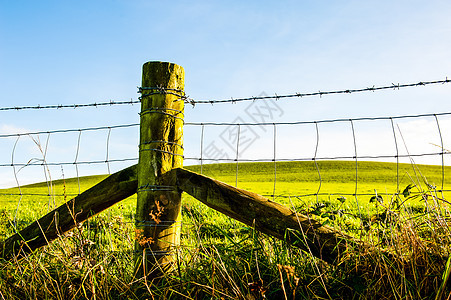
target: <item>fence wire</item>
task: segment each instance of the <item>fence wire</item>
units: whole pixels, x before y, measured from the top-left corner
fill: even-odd
[[[439,187],[432,187],[436,193],[450,192],[451,190],[445,188],[445,157],[451,155],[450,151],[445,149],[443,136],[439,116],[451,117],[451,111],[442,113],[409,115],[386,117],[387,116],[343,119],[335,119],[311,121],[286,122],[236,123],[216,123],[212,122],[206,123],[186,123],[185,126],[200,127],[201,131],[200,150],[200,156],[185,156],[185,161],[200,162],[200,172],[205,172],[206,164],[229,163],[235,163],[235,186],[238,186],[239,178],[239,163],[266,162],[273,162],[273,190],[271,194],[263,194],[263,196],[270,197],[274,200],[278,198],[295,198],[316,197],[317,201],[319,196],[354,196],[358,208],[360,208],[358,196],[374,196],[375,193],[359,192],[359,161],[374,160],[396,160],[396,191],[383,193],[378,192],[376,194],[396,196],[402,194],[400,190],[400,159],[409,159],[412,165],[416,165],[414,159],[419,158],[440,156],[441,160],[441,178]],[[410,153],[407,148],[405,154],[400,153],[398,137],[394,121],[398,120],[427,118],[431,117],[435,120],[437,133],[440,141],[439,147],[441,151],[417,153]],[[277,162],[304,162],[313,161],[318,175],[318,187],[316,193],[296,194],[278,194],[276,190],[278,179]],[[359,154],[358,141],[354,124],[359,121],[379,121],[386,120],[390,121],[393,137],[394,153],[381,155],[365,155]],[[306,125],[308,124],[314,125],[316,138],[313,156],[281,157],[277,154],[277,148],[284,148],[278,142],[278,127],[285,126]],[[318,125],[323,123],[349,123],[351,128],[353,154],[337,156],[318,156],[320,138],[320,131]],[[351,160],[355,162],[355,173],[354,192],[348,193],[330,191],[322,192],[324,182],[322,174],[328,172],[319,168],[318,161]],[[240,140],[243,138],[242,133],[244,126],[262,126],[273,127],[272,157],[257,157],[241,158]],[[205,146],[205,132],[207,127],[225,127],[234,127],[236,145],[234,157],[207,157]],[[417,178],[421,178],[422,174],[415,174]],[[412,192],[412,195],[423,193],[421,192]],[[402,139],[402,133],[398,127],[399,134]],[[427,185],[428,189],[433,186]],[[403,139],[402,143],[406,144]]]
[[[188,127],[200,127],[200,156],[185,156],[184,161],[200,162],[200,172],[203,173],[207,163],[235,163],[235,187],[239,182],[240,163],[251,162],[273,162],[273,179],[272,194],[262,194],[267,197],[271,197],[274,201],[279,198],[296,198],[315,197],[318,203],[319,197],[344,196],[353,196],[361,216],[359,200],[360,196],[374,196],[374,193],[359,192],[359,161],[364,160],[396,159],[396,182],[397,188],[395,192],[377,192],[378,195],[400,195],[400,158],[407,158],[414,163],[413,159],[420,157],[441,156],[441,178],[440,187],[434,190],[439,193],[451,191],[445,188],[445,159],[451,152],[445,149],[442,132],[444,126],[440,122],[438,117],[445,116],[451,116],[451,111],[442,113],[376,117],[346,118],[311,121],[279,122],[200,122],[189,122],[184,125]],[[52,180],[47,168],[51,166],[64,166],[71,165],[75,166],[78,186],[78,194],[67,193],[63,196],[75,196],[81,193],[80,177],[78,165],[105,164],[110,174],[110,163],[138,161],[138,157],[130,157],[115,159],[110,158],[110,137],[113,129],[136,127],[140,124],[130,124],[98,127],[6,134],[0,134],[0,139],[7,138],[16,138],[11,157],[11,163],[0,163],[0,167],[12,167],[19,192],[0,192],[0,195],[15,196],[20,197],[14,219],[16,223],[17,213],[23,196],[45,196],[50,198],[55,196],[52,186]],[[434,118],[440,140],[441,151],[420,153],[412,153],[400,154],[400,146],[394,121],[407,119],[430,118]],[[217,100],[194,100],[176,90],[168,90],[157,87],[143,87],[138,90],[144,96],[163,94],[175,94],[182,100],[193,105],[198,104],[233,103],[245,101],[268,100],[277,100],[287,98],[297,98],[338,94],[346,94],[377,91],[449,83],[451,80],[447,79],[438,81],[429,81],[407,84],[393,84],[386,86],[330,91],[321,91],[310,93],[299,93],[280,95]],[[361,155],[358,150],[356,133],[354,126],[356,122],[365,121],[386,120],[390,121],[396,153],[380,155]],[[298,194],[276,193],[282,175],[278,169],[278,163],[288,161],[313,161],[318,175],[316,192],[312,193]],[[314,125],[316,138],[313,156],[279,157],[280,146],[278,136],[281,126],[308,125]],[[351,127],[353,148],[353,155],[320,156],[318,151],[320,139],[320,131],[318,125],[323,123],[349,123]],[[355,164],[355,174],[354,191],[349,193],[323,191],[324,179],[324,172],[318,163],[325,160],[353,160]],[[230,126],[237,128],[236,145],[234,158],[216,158],[208,157],[205,150],[206,127],[223,127]],[[243,136],[243,127],[272,126],[272,157],[264,157],[242,158],[243,149],[240,147]],[[72,133],[78,133],[76,152],[74,160],[64,161],[47,161],[47,147],[50,136],[59,133]],[[81,137],[85,131],[107,131],[105,154],[105,160],[80,160],[79,154]],[[17,144],[20,138],[26,136],[32,136],[47,135],[46,145],[42,151],[42,160],[31,160],[25,163],[16,163],[14,159]],[[17,177],[17,173],[22,169],[30,166],[40,166],[44,168],[45,180],[48,188],[46,193],[24,193]],[[135,104],[141,101],[114,101],[88,104],[6,107],[0,108],[0,111],[15,110],[77,108]],[[420,190],[411,194],[420,194]]]
[[[356,179],[358,175],[357,160],[396,159],[399,166],[399,158],[413,158],[433,156],[441,156],[442,162],[442,166],[444,166],[444,157],[450,155],[451,153],[444,149],[443,140],[438,116],[451,116],[451,112],[448,113],[424,114],[386,117],[371,117],[347,119],[335,119],[311,121],[285,122],[278,122],[270,123],[266,122],[256,123],[186,123],[185,126],[201,126],[201,142],[200,156],[185,156],[184,161],[199,161],[201,166],[201,173],[205,163],[236,163],[235,186],[239,185],[238,184],[239,163],[252,162],[274,162],[274,192],[270,196],[274,198],[282,196],[275,193],[277,181],[277,162],[286,162],[291,161],[295,162],[310,161],[314,161],[319,177],[319,191],[322,183],[321,174],[317,162],[324,160],[356,160]],[[344,156],[326,156],[318,157],[319,133],[318,124],[327,123],[350,122],[353,128],[354,121],[375,121],[377,120],[390,120],[393,127],[394,140],[396,153],[389,155],[358,155],[354,127],[353,130],[354,155]],[[122,162],[136,162],[139,157],[133,157],[114,159],[109,159],[109,142],[112,129],[134,127],[140,126],[138,123],[131,124],[73,129],[7,134],[0,135],[0,138],[31,136],[33,135],[78,132],[77,146],[75,160],[54,162],[44,160],[31,160],[25,163],[18,163],[13,161],[10,163],[0,163],[0,167],[6,167],[21,168],[31,166],[67,166],[74,165],[77,169],[77,178],[79,178],[78,169],[78,165],[107,164],[109,170],[109,163]],[[434,117],[436,121],[441,143],[440,147],[443,151],[424,153],[413,153],[401,154],[399,153],[393,120],[417,118],[422,118],[425,117]],[[317,138],[313,157],[276,157],[277,139],[277,127],[285,125],[301,125],[304,124],[314,124],[316,129]],[[242,126],[273,126],[273,157],[269,158],[240,158],[239,146]],[[204,131],[206,126],[234,126],[238,127],[238,135],[236,143],[236,152],[235,158],[208,158],[203,155],[204,149]],[[97,131],[99,130],[107,130],[108,134],[106,148],[106,156],[105,160],[98,160],[82,161],[78,160],[81,134],[87,131]],[[52,194],[20,193],[20,185],[18,185],[19,193],[0,193],[0,195],[12,195],[49,196]],[[441,190],[444,190],[444,167],[442,167],[442,175]],[[14,146],[12,156],[14,158],[15,147]],[[399,169],[396,179],[399,181]],[[356,191],[353,195],[358,195]],[[14,170],[15,175],[18,173]],[[318,191],[317,195],[321,195]],[[17,145],[17,139],[15,145]]]
[[[19,111],[24,110],[30,110],[53,109],[57,109],[72,108],[72,109],[93,107],[95,108],[100,107],[120,105],[133,105],[141,102],[138,100],[132,100],[128,101],[114,101],[94,103],[80,104],[66,104],[48,105],[24,106],[4,107],[0,107],[0,111],[8,111],[15,110]]]
[[[299,92],[290,94],[279,94],[260,96],[256,96],[237,98],[224,99],[198,100],[192,98],[188,96],[182,91],[171,89],[167,89],[160,87],[139,87],[138,92],[143,96],[147,96],[161,94],[172,94],[178,96],[182,100],[194,106],[199,104],[237,103],[238,102],[262,100],[277,100],[289,98],[300,98],[316,96],[322,97],[326,95],[349,94],[367,92],[374,92],[384,90],[397,90],[405,88],[423,86],[442,84],[450,83],[451,81],[447,76],[445,80],[427,81],[423,81],[415,83],[410,83],[400,84],[400,83],[383,86],[373,86],[364,88],[354,89],[346,89],[327,91],[308,92],[308,93]],[[72,108],[70,109],[84,108],[92,108],[121,105],[130,105],[139,104],[142,97],[137,100],[121,101],[114,101],[82,104],[65,104],[47,105],[0,107],[0,111],[9,111],[14,110],[18,111],[25,110],[57,109]]]
[[[347,94],[366,92],[372,92],[384,90],[398,90],[402,88],[405,88],[421,86],[450,83],[451,81],[447,76],[445,80],[429,81],[425,81],[414,83],[400,84],[400,83],[383,86],[375,86],[357,89],[348,89],[328,91],[322,91],[306,93],[301,93],[301,92],[289,94],[283,94],[279,95],[277,94],[265,96],[256,96],[240,98],[221,99],[203,100],[198,100],[187,97],[185,102],[192,104],[193,106],[196,104],[206,104],[229,103],[234,103],[246,101],[267,100],[278,100],[286,98],[301,98],[306,97],[317,96],[321,97],[326,95]]]
[[[15,186],[7,189],[0,189],[0,196],[8,197],[18,197],[17,206],[15,210],[13,222],[16,224],[19,210],[24,197],[48,197],[48,211],[55,207],[55,198],[71,197],[72,198],[80,194],[82,190],[80,179],[82,175],[79,170],[79,166],[86,165],[106,165],[107,169],[107,174],[111,174],[111,169],[110,164],[117,163],[130,163],[138,161],[138,157],[129,157],[115,158],[111,157],[111,136],[113,131],[120,129],[124,129],[138,127],[138,123],[126,124],[107,126],[79,128],[75,129],[62,129],[45,131],[23,132],[0,134],[0,144],[8,139],[14,139],[10,162],[0,162],[0,169],[7,168],[12,168]],[[99,132],[106,135],[106,143],[104,147],[105,159],[89,160],[80,159],[81,143],[83,135],[89,132]],[[64,134],[76,133],[75,142],[74,157],[72,160],[62,161],[49,161],[49,141],[53,136],[62,134],[62,136],[67,142],[71,139]],[[25,188],[19,179],[19,173],[28,167],[39,167],[43,168],[44,174],[42,182],[46,184],[47,188],[46,192],[37,192],[32,188]],[[75,169],[76,191],[67,192],[64,185],[64,192],[55,192],[55,180],[52,175],[49,167],[61,167],[62,178],[57,180],[66,180],[63,167],[72,165]],[[20,162],[16,162],[19,142],[25,138],[30,138],[40,153],[40,158],[34,158]],[[44,144],[40,140],[41,136],[44,136]]]

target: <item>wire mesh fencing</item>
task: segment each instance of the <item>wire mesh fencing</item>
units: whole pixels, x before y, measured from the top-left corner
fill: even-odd
[[[9,208],[14,207],[13,218],[13,224],[25,225],[59,205],[76,196],[108,175],[136,163],[138,159],[136,141],[138,124],[126,124],[122,125],[30,132],[21,132],[0,134],[2,153],[9,153],[0,159],[0,173],[2,178],[0,196],[3,208]]]
[[[451,140],[450,131],[451,117],[449,113],[425,115],[325,120],[306,122],[280,123],[189,123],[185,125],[196,128],[200,136],[200,149],[195,153],[186,154],[185,160],[198,165],[197,170],[211,177],[220,179],[240,188],[250,189],[272,199],[286,204],[287,199],[309,204],[333,200],[343,200],[348,197],[355,201],[355,206],[359,207],[365,202],[384,197],[387,203],[406,194],[411,195],[420,195],[426,192],[440,195],[439,199],[446,199],[445,193],[450,192],[449,185],[451,181],[447,178],[450,151],[445,148]]]

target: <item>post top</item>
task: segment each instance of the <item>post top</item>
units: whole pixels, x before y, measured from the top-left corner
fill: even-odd
[[[182,90],[184,89],[184,71],[183,67],[173,63],[168,62],[154,61],[143,63],[142,84],[143,87],[153,87],[158,86]]]
[[[148,61],[143,64],[143,67],[147,65],[173,65],[180,66],[176,64],[171,62],[163,61]]]

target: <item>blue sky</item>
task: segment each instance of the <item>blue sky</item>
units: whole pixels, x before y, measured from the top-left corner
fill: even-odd
[[[0,1],[0,107],[84,103],[137,99],[142,63],[153,60],[174,62],[186,68],[186,94],[195,99],[230,98],[274,94],[355,88],[442,79],[451,75],[451,17],[451,1],[445,1],[140,1],[136,0],[86,1]],[[287,121],[311,121],[327,119],[402,115],[447,112],[451,111],[450,84],[395,91],[286,100],[277,102],[280,113],[271,116],[270,122]],[[135,105],[106,108],[0,112],[0,134],[138,123],[139,106]],[[186,107],[186,122],[232,122],[236,120],[251,121],[244,112],[250,103],[245,104]],[[77,134],[52,135],[47,151],[57,161],[74,161],[77,141]],[[116,157],[136,157],[137,128],[126,131],[113,131],[111,138]],[[106,133],[83,137],[87,144],[80,148],[86,152],[85,160],[104,159]],[[23,137],[16,148],[17,161],[26,162],[40,155],[32,139]],[[0,142],[1,165],[10,162],[15,138],[2,138]],[[199,151],[199,129],[187,128],[186,144]],[[16,184],[11,168],[0,167],[0,186]],[[264,142],[271,142],[270,130],[257,128],[256,133],[263,148],[268,148]],[[329,141],[323,140],[323,149],[328,149],[342,132],[338,127],[331,130]],[[21,182],[43,181],[25,170],[20,170]],[[415,123],[406,125],[405,134],[421,140],[419,133],[411,130],[420,128]],[[206,145],[215,140],[219,133],[212,129],[206,131]],[[296,129],[280,129],[280,140],[297,133]],[[434,120],[427,119],[420,127],[434,130]],[[271,155],[248,149],[249,156]],[[86,170],[82,175],[105,171],[104,165],[102,170]],[[61,178],[62,170],[55,170],[53,178]],[[365,144],[365,131],[361,130],[361,144]],[[73,175],[74,171],[67,168],[65,176]],[[424,144],[438,143],[425,138]],[[309,128],[305,140],[313,133]],[[312,148],[313,140],[304,147]],[[47,138],[41,135],[41,145]]]

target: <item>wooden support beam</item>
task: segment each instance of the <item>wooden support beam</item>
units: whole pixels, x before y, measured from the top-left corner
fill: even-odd
[[[72,229],[78,224],[106,209],[118,202],[136,193],[137,187],[137,164],[111,175],[96,185],[42,217],[25,228],[7,239],[0,245],[1,257],[7,260],[23,255],[47,244],[62,234]]]
[[[323,226],[317,221],[305,215],[299,214],[282,205],[269,200],[258,194],[243,190],[185,169],[177,169],[178,187],[182,190],[208,206],[220,212],[260,231],[269,235],[285,241],[306,251],[318,258],[331,263],[335,261],[346,252],[349,246],[356,248],[364,245],[361,241],[328,226]]]

